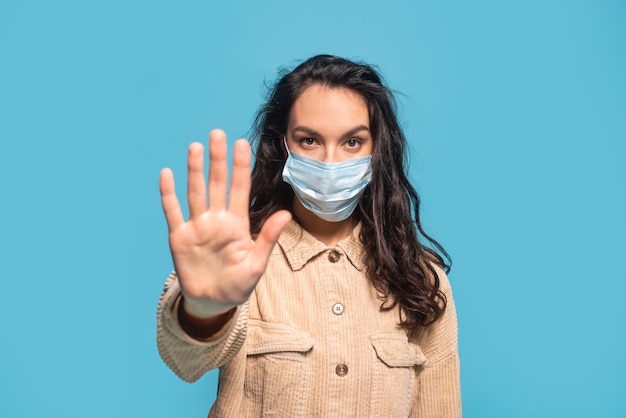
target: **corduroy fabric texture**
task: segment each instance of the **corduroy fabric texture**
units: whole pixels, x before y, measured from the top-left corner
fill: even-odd
[[[380,312],[381,300],[365,276],[357,226],[351,235],[331,248],[321,243],[292,221],[282,233],[272,255],[267,269],[248,301],[238,308],[232,320],[207,342],[200,342],[186,335],[178,323],[177,315],[180,291],[175,272],[168,277],[157,310],[157,339],[159,351],[166,364],[183,380],[193,382],[211,369],[220,368],[218,396],[208,416],[225,418],[268,417],[394,417],[461,418],[461,403],[456,313],[449,282],[444,272],[438,269],[442,290],[447,296],[448,306],[443,317],[433,325],[410,333],[398,325],[398,309]]]

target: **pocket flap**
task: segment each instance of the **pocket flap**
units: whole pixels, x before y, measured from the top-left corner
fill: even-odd
[[[284,324],[270,323],[257,320],[249,320],[246,341],[248,355],[254,355],[281,352],[307,352],[312,348],[315,342],[311,335],[305,332],[298,330],[292,326]]]
[[[401,335],[389,333],[381,333],[370,336],[370,340],[379,359],[389,367],[410,367],[422,364],[427,360],[420,346],[416,344],[409,342],[407,337]]]

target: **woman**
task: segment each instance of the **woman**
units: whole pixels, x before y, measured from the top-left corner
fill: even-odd
[[[425,234],[419,221],[419,198],[405,175],[405,139],[395,115],[393,96],[370,66],[323,54],[306,61],[280,78],[258,115],[255,123],[256,161],[250,177],[251,148],[245,140],[235,142],[230,192],[227,196],[226,135],[221,131],[211,132],[208,187],[203,176],[203,146],[191,144],[188,159],[188,188],[189,220],[185,222],[174,189],[173,175],[168,168],[161,172],[160,187],[175,270],[167,280],[158,308],[158,346],[163,359],[181,379],[193,382],[209,370],[220,367],[219,392],[209,417],[305,416],[352,417],[452,417],[461,416],[456,314],[446,273],[449,267],[438,253],[423,245],[422,238],[448,257],[440,245]]]

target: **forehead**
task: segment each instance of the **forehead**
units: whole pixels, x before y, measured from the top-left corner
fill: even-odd
[[[289,123],[292,128],[297,125],[304,125],[312,127],[318,127],[323,126],[340,129],[344,127],[351,128],[356,125],[362,125],[369,126],[369,112],[367,102],[359,93],[350,89],[329,87],[315,84],[305,89],[295,101],[290,112]]]

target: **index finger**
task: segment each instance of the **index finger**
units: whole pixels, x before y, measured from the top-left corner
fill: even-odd
[[[251,152],[249,143],[243,139],[239,139],[234,143],[233,167],[231,179],[231,184],[229,202],[229,212],[242,217],[248,218],[250,201],[249,203],[251,176],[250,172],[251,158]]]

